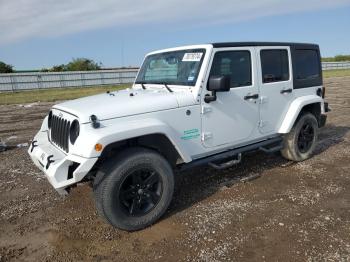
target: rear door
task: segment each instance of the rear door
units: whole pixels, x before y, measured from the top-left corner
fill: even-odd
[[[259,129],[262,134],[277,133],[277,132],[293,98],[293,84],[291,56],[291,51],[289,46],[276,47],[272,47],[257,47],[259,70],[259,74],[260,104],[260,116]]]

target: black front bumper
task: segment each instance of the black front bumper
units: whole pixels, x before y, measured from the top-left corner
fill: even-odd
[[[329,106],[328,102],[324,102],[324,108],[325,112],[330,112],[331,110],[329,107]]]
[[[320,128],[325,126],[327,118],[327,115],[325,114],[321,114],[320,117],[319,122],[319,126]]]

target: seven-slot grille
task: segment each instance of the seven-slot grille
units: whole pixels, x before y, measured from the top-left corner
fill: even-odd
[[[51,141],[53,142],[62,149],[66,152],[68,152],[69,148],[69,141],[70,123],[69,121],[54,115],[52,115],[51,126]]]

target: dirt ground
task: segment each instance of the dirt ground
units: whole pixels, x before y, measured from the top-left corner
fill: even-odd
[[[0,153],[0,261],[350,261],[350,77],[326,79],[327,97],[333,111],[329,115],[327,126],[321,130],[316,154],[312,159],[299,163],[288,162],[278,155],[268,155],[261,153],[252,153],[244,157],[242,163],[233,168],[222,171],[216,171],[210,168],[200,168],[177,175],[174,199],[166,215],[155,225],[144,230],[132,233],[117,230],[106,224],[97,216],[90,187],[86,185],[77,186],[68,197],[60,197],[31,162],[26,152],[27,148],[16,148]],[[0,106],[0,137],[12,146],[29,141],[38,129],[44,116],[52,104],[42,103],[29,105]],[[248,178],[258,175],[253,181]]]

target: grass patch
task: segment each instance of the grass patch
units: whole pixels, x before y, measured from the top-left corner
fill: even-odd
[[[324,78],[335,77],[339,77],[350,76],[350,69],[340,69],[338,70],[327,70],[323,71],[323,76]]]
[[[73,88],[60,88],[50,89],[34,90],[14,92],[6,92],[0,93],[0,105],[15,104],[20,104],[38,102],[38,101],[45,102],[52,102],[62,100],[67,100],[93,95],[100,93],[103,93],[107,91],[114,91],[127,88],[132,85],[119,85],[117,86],[105,86],[95,87]]]

